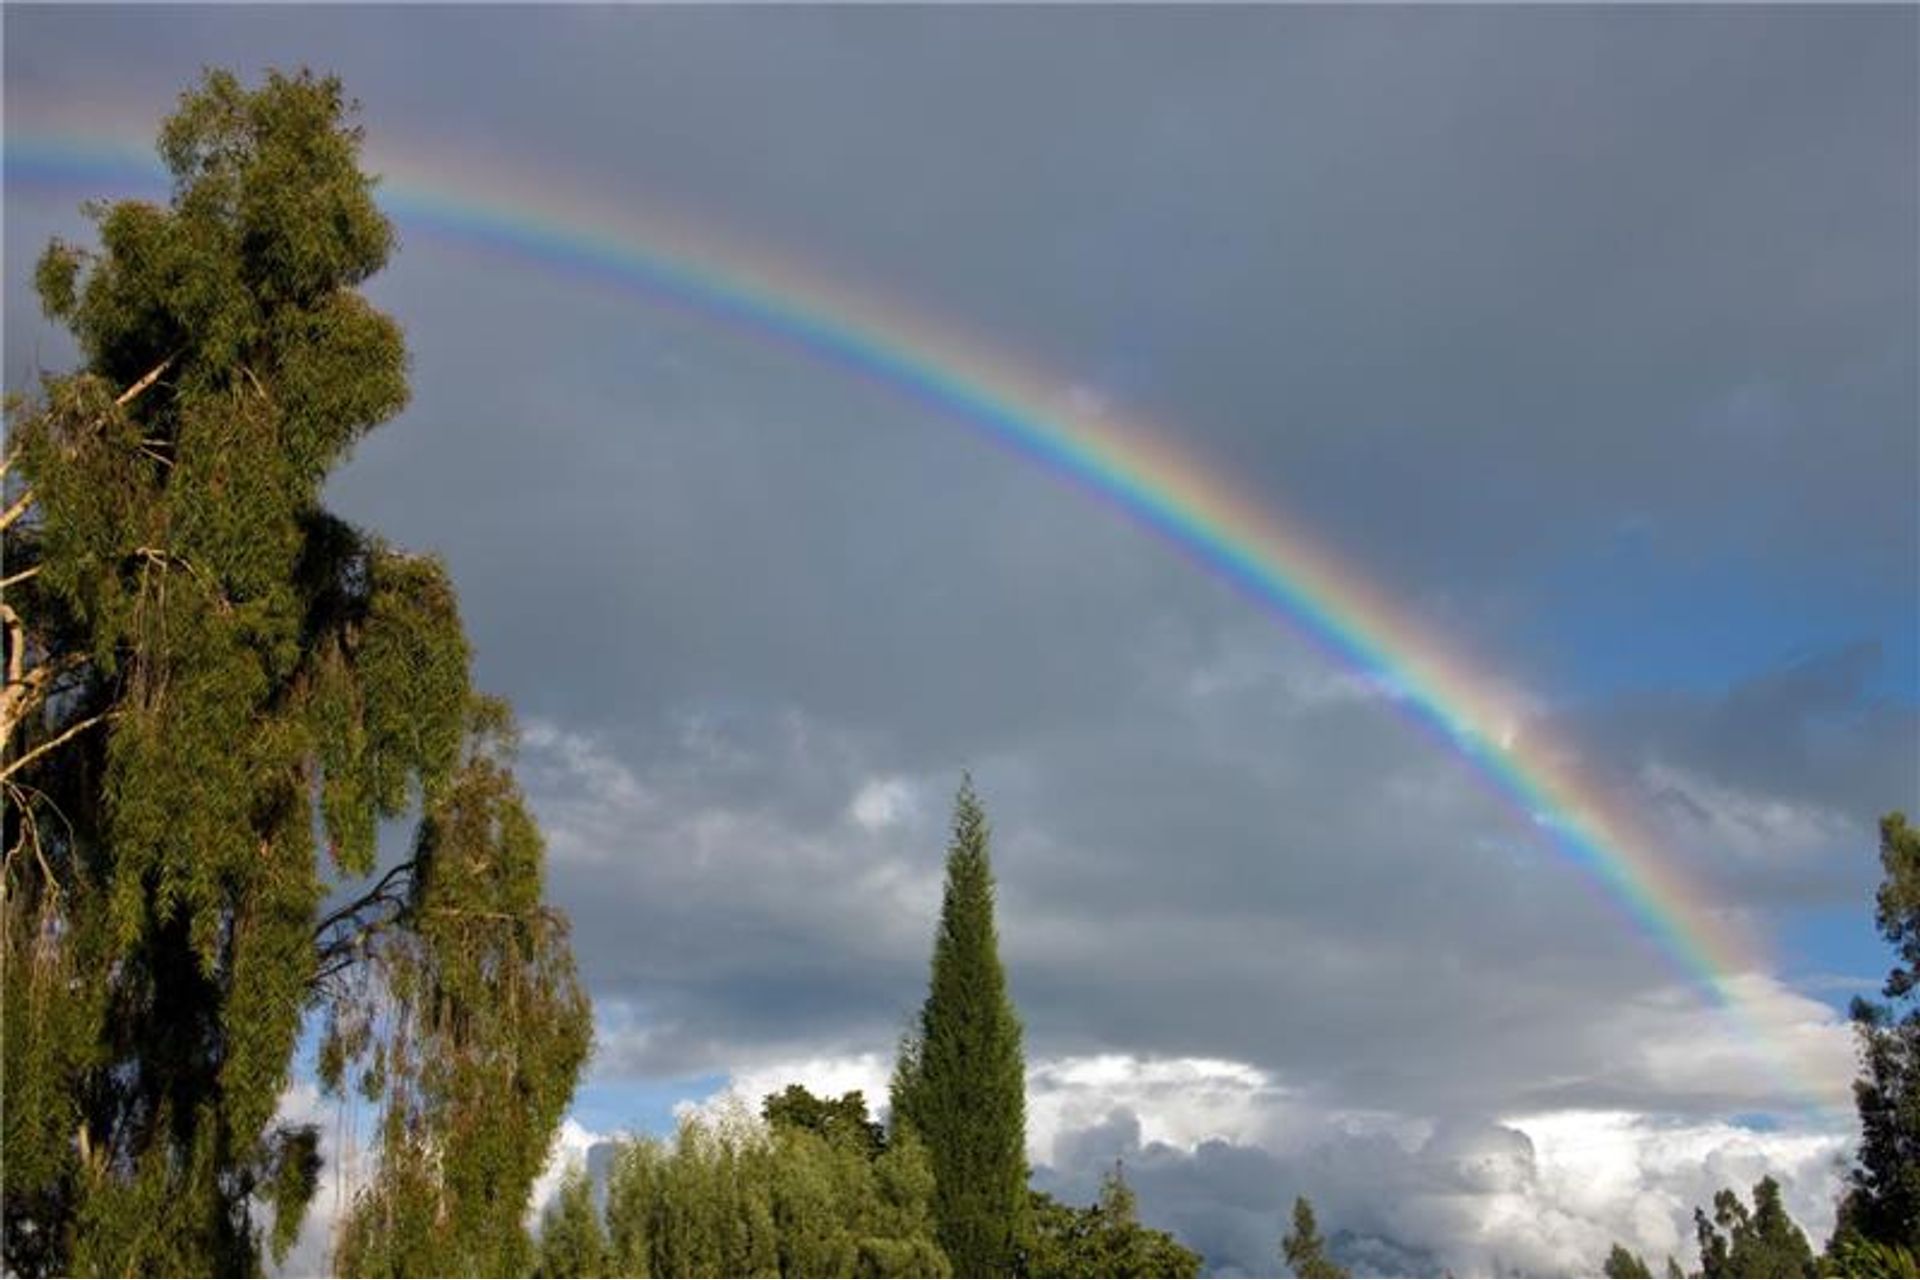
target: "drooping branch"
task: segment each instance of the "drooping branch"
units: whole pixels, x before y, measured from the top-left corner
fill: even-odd
[[[44,793],[9,782],[3,784],[7,801],[19,816],[19,836],[14,846],[6,852],[3,867],[8,894],[13,891],[13,871],[16,855],[29,848],[32,852],[40,875],[41,884],[49,901],[58,903],[63,891],[58,877],[47,859],[39,829],[39,822],[30,792],[45,802]],[[52,811],[64,819],[56,806]]]
[[[353,964],[364,941],[394,923],[405,909],[412,887],[412,877],[418,860],[409,859],[394,866],[365,894],[331,912],[320,921],[314,930],[315,970],[308,987],[315,989]]]
[[[411,888],[410,884],[396,886],[394,882],[404,876],[410,877],[416,866],[416,859],[408,859],[394,866],[364,895],[332,912],[317,925],[315,931],[317,940],[336,924],[349,920],[370,906],[383,901],[404,902],[404,895]]]

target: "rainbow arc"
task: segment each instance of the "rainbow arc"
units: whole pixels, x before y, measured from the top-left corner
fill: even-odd
[[[1516,734],[1514,717],[1499,689],[1408,612],[1279,513],[1265,508],[1180,450],[1175,432],[1076,408],[1066,380],[1044,378],[900,308],[859,297],[774,256],[564,196],[550,183],[507,184],[484,174],[436,175],[431,163],[375,156],[371,166],[386,173],[378,198],[401,227],[527,265],[630,291],[654,304],[691,312],[827,368],[875,383],[923,404],[1080,491],[1096,494],[1383,687],[1411,720],[1485,779],[1684,974],[1766,1048],[1781,1086],[1811,1113],[1847,1105],[1841,1091],[1813,1083],[1765,1012],[1740,989],[1744,979],[1766,969],[1752,949],[1634,821],[1579,772],[1571,753],[1542,738]],[[164,174],[142,149],[117,140],[35,135],[5,138],[5,178],[33,189],[97,196],[125,190],[164,191]]]

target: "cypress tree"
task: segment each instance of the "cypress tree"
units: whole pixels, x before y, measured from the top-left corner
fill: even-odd
[[[1315,1216],[1309,1201],[1303,1197],[1297,1197],[1293,1210],[1291,1231],[1284,1236],[1281,1243],[1282,1255],[1298,1280],[1344,1280],[1348,1273],[1339,1267],[1327,1256],[1325,1243],[1319,1233]]]
[[[935,1178],[935,1217],[941,1245],[958,1276],[1010,1276],[1016,1269],[1027,1201],[1024,1112],[1024,1066],[1020,1027],[998,954],[987,821],[968,777],[956,796],[941,918],[933,955],[930,990],[895,1082],[894,1122],[908,1126],[927,1147]]]

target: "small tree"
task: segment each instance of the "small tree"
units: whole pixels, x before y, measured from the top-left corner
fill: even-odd
[[[1344,1280],[1348,1273],[1335,1265],[1326,1255],[1324,1242],[1319,1234],[1314,1213],[1308,1199],[1297,1196],[1293,1210],[1291,1231],[1282,1238],[1281,1252],[1289,1267],[1300,1280]]]

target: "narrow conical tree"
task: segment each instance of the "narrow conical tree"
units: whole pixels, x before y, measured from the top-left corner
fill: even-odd
[[[1327,1258],[1325,1243],[1319,1233],[1315,1216],[1309,1201],[1303,1197],[1297,1197],[1293,1210],[1293,1228],[1281,1241],[1282,1254],[1289,1267],[1300,1280],[1344,1280],[1348,1273]]]
[[[933,956],[930,991],[895,1085],[894,1123],[909,1127],[927,1147],[935,1177],[935,1216],[939,1238],[957,1276],[1008,1276],[1014,1273],[1027,1198],[1024,1115],[1024,1064],[1019,1023],[998,954],[987,821],[969,779],[964,779],[956,799],[940,925]]]

